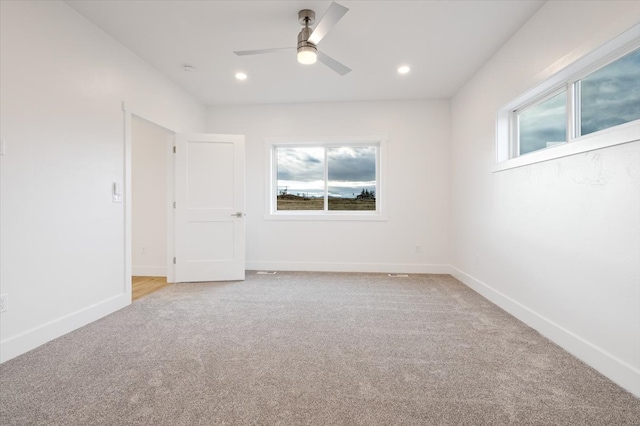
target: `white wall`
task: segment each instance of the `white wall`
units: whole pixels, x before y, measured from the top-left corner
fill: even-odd
[[[246,189],[247,269],[362,271],[448,272],[449,256],[449,101],[409,101],[400,102],[318,103],[253,106],[213,107],[209,109],[208,131],[214,133],[244,134],[246,138]],[[344,221],[299,221],[265,220],[265,153],[264,142],[266,138],[364,137],[385,134],[388,138],[386,163],[387,167],[388,222]],[[415,253],[416,244],[422,244],[422,253]]]
[[[613,38],[640,20],[640,2],[548,2],[452,99],[452,230],[454,275],[640,397],[640,194],[639,190],[640,142],[635,142],[491,174],[495,150],[495,120],[498,109],[566,65]]]
[[[132,125],[132,186],[131,190],[132,202],[132,275],[137,276],[167,276],[167,203],[168,167],[169,145],[172,133],[146,120],[133,116]]]
[[[0,79],[1,137],[6,143],[6,155],[1,158],[1,293],[8,295],[8,311],[0,315],[0,359],[4,361],[124,306],[130,302],[130,285],[125,277],[125,203],[111,203],[112,182],[125,183],[125,126],[122,101],[130,111],[176,131],[204,131],[206,108],[62,2],[55,1],[1,2],[0,6]]]

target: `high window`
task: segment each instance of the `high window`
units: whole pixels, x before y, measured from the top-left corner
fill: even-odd
[[[296,216],[311,218],[336,218],[340,217],[354,219],[369,217],[381,218],[382,209],[381,160],[383,141],[367,141],[368,142],[312,143],[269,143],[270,172],[269,209],[268,215],[285,218]]]
[[[497,170],[523,165],[637,140],[640,127],[640,24],[553,76],[539,86],[510,103],[498,113],[497,140]]]

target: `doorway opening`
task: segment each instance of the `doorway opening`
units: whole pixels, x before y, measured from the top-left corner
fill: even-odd
[[[172,219],[168,205],[172,197],[170,189],[173,185],[172,157],[171,159],[174,133],[145,119],[132,115],[131,120],[131,273],[132,301],[168,285],[167,277],[170,276],[168,257],[173,250],[170,244],[170,232]]]

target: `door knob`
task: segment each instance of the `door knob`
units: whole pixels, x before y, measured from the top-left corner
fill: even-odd
[[[241,218],[245,215],[241,212],[237,212],[233,214],[231,214],[231,216],[239,218]]]

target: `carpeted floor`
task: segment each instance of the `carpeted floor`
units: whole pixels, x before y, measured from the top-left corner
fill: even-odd
[[[454,279],[444,275],[413,275],[407,278],[391,278],[383,274],[350,274],[281,272],[275,275],[258,275],[249,271],[245,282],[182,284],[167,287],[105,318],[0,365],[0,425],[275,425],[507,425],[640,425],[640,401]]]

